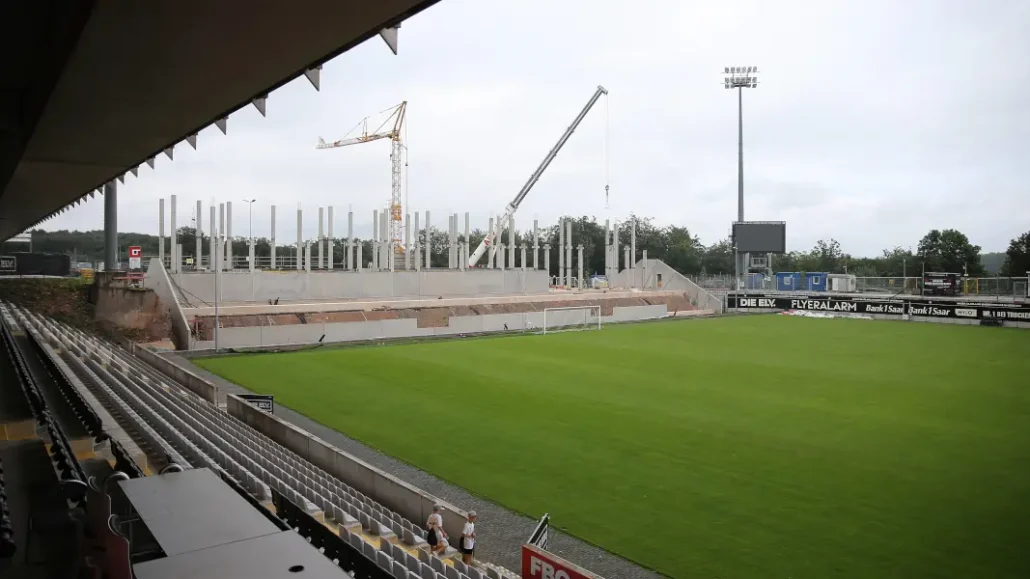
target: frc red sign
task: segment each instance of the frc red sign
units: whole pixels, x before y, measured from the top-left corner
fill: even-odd
[[[130,246],[128,249],[128,253],[130,258],[141,258],[142,254],[141,246]]]
[[[523,545],[522,552],[522,579],[601,579],[599,576],[541,549],[531,545]]]

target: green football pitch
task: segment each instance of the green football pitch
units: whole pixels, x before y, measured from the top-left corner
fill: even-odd
[[[554,526],[672,577],[766,578],[1030,578],[1030,331],[915,323],[754,316],[605,327],[597,331],[342,348],[204,359],[198,364],[378,449],[519,512],[536,517],[550,511]]]

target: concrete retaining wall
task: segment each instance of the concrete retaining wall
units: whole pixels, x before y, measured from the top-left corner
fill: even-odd
[[[152,367],[173,379],[203,399],[214,404],[218,404],[218,396],[217,387],[189,370],[167,360],[161,355],[141,346],[133,346],[132,353]]]
[[[145,278],[146,287],[154,292],[160,300],[161,305],[166,308],[172,327],[172,339],[177,348],[181,350],[188,350],[191,346],[191,335],[188,323],[177,299],[177,293],[168,274],[160,260],[152,257]]]
[[[444,529],[450,537],[460,537],[466,517],[466,512],[403,481],[353,456],[317,437],[273,415],[264,412],[231,393],[227,398],[227,412],[322,469],[340,479],[380,504],[400,514],[414,523],[421,525],[432,512],[433,504],[443,505]]]
[[[477,270],[468,271],[442,270],[382,272],[308,272],[280,273],[263,271],[223,273],[220,282],[220,302],[265,302],[278,299],[285,301],[339,299],[460,297],[517,294],[544,293],[548,291],[547,273],[541,270]],[[215,302],[213,273],[179,273],[176,278],[181,288],[200,301],[211,303]]]
[[[722,314],[723,306],[722,299],[696,284],[660,260],[654,259],[640,260],[633,269],[624,270],[616,275],[614,283],[616,287],[625,287],[631,284],[635,287],[653,290],[667,290],[682,291],[687,293],[696,308]],[[635,274],[640,278],[632,281],[630,276]]]
[[[461,316],[450,317],[448,326],[419,328],[417,319],[411,318],[356,322],[316,323],[269,326],[227,327],[219,329],[219,348],[242,348],[268,346],[284,346],[300,344],[341,342],[381,339],[527,330],[544,328],[545,312],[526,312]],[[611,323],[659,319],[669,314],[666,304],[641,306],[615,307],[611,316],[601,316],[602,323]],[[195,341],[194,349],[212,349],[214,345],[212,341]]]

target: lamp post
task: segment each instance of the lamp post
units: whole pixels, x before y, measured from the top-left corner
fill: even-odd
[[[735,88],[738,92],[738,209],[737,222],[744,222],[744,196],[743,171],[742,88],[756,88],[758,84],[758,68],[754,66],[738,66],[736,67],[724,67],[724,88],[728,90]],[[748,254],[737,255],[736,262],[736,267],[738,271],[738,276],[736,281],[737,289],[740,289],[739,273],[746,273]],[[740,263],[743,258],[744,263]]]

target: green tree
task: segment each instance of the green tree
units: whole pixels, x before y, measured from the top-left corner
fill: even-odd
[[[1027,276],[1027,271],[1030,271],[1030,230],[1020,236],[1011,240],[1008,250],[1006,252],[1006,259],[1002,271],[1003,275],[1015,277]]]
[[[983,274],[984,271],[980,261],[981,248],[970,243],[966,235],[955,229],[946,229],[942,231],[934,229],[922,238],[918,245],[917,252],[923,258],[926,271],[960,273],[975,277]]]

